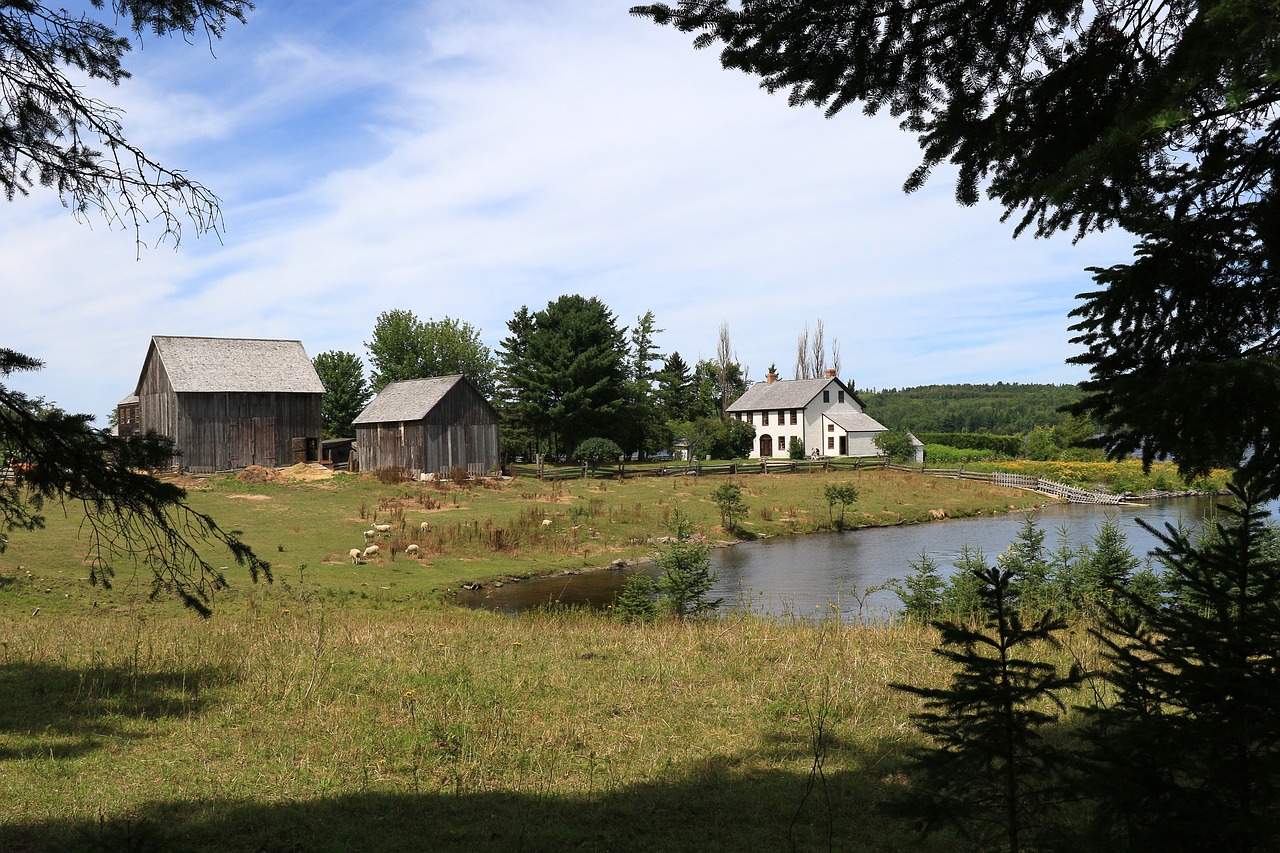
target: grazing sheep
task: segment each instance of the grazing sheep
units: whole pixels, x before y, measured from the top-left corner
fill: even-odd
[[[374,538],[376,534],[374,530],[365,530],[364,533],[364,537],[367,543]]]
[[[405,553],[410,556],[416,557],[419,552],[419,546],[416,544],[409,544],[405,549]]]
[[[351,558],[353,565],[358,565],[362,553],[360,549],[354,548],[349,551],[349,557]]]
[[[391,524],[375,524],[374,529],[377,533],[386,534],[391,530]]]
[[[364,549],[363,556],[366,560],[378,554],[380,549],[377,544],[368,546]]]
[[[548,527],[552,526],[552,520],[548,518],[542,520],[541,525],[544,527]]]
[[[420,524],[420,531],[424,533],[429,532],[430,528],[430,522],[425,521]]]

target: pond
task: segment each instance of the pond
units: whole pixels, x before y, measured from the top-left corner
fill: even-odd
[[[963,547],[980,549],[992,560],[1013,541],[1024,519],[1021,512],[993,516],[832,533],[773,537],[713,550],[710,564],[719,577],[711,597],[724,598],[722,609],[746,609],[766,614],[810,619],[839,617],[847,622],[888,617],[899,609],[898,596],[879,587],[910,572],[910,562],[927,552],[949,575]],[[1134,554],[1146,555],[1158,542],[1136,522],[1139,518],[1162,529],[1165,523],[1198,525],[1216,502],[1206,497],[1165,500],[1143,508],[1053,503],[1036,513],[1037,525],[1046,533],[1045,544],[1052,551],[1064,536],[1072,545],[1089,544],[1100,525],[1110,516],[1118,521]],[[656,572],[652,564],[622,570],[595,571],[541,578],[490,589],[459,592],[458,603],[512,613],[550,604],[610,607],[631,571]]]

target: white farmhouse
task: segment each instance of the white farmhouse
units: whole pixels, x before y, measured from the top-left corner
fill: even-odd
[[[786,457],[792,437],[802,440],[807,455],[868,457],[880,454],[873,442],[875,436],[888,429],[865,413],[865,406],[855,393],[837,378],[834,370],[827,370],[824,378],[797,380],[778,380],[776,374],[767,374],[765,382],[755,384],[726,410],[729,416],[755,426],[756,436],[749,458]]]

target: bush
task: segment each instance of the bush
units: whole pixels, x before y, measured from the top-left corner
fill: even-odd
[[[739,520],[746,515],[747,509],[742,499],[742,491],[740,486],[731,483],[727,483],[720,486],[713,491],[711,496],[720,512],[723,527],[727,531],[735,529]]]
[[[797,436],[792,436],[789,441],[788,448],[788,455],[791,460],[801,460],[805,459],[805,446],[803,440]]]
[[[601,464],[616,463],[623,454],[622,449],[613,440],[597,437],[587,439],[580,443],[573,453],[573,458],[588,465],[593,473]]]
[[[659,605],[655,597],[658,591],[656,582],[645,574],[633,574],[628,577],[622,591],[618,596],[615,603],[615,617],[624,622],[652,622],[658,617]]]

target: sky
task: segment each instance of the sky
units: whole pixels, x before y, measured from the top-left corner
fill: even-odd
[[[767,95],[753,77],[721,69],[716,50],[693,50],[690,37],[628,14],[629,0],[442,0],[401,3],[261,0],[244,27],[233,22],[222,41],[143,39],[125,59],[132,79],[90,92],[121,108],[127,137],[150,155],[200,181],[222,198],[223,233],[155,246],[157,231],[144,228],[140,251],[131,232],[73,216],[45,189],[6,204],[0,217],[0,345],[43,360],[44,370],[10,378],[11,386],[101,420],[136,384],[152,334],[298,339],[311,356],[338,349],[364,358],[377,315],[394,308],[470,322],[494,350],[521,305],[536,311],[565,293],[599,297],[626,327],[653,310],[661,353],[678,351],[688,364],[713,356],[722,322],[749,377],[760,381],[771,363],[791,379],[798,335],[822,320],[827,342],[838,341],[842,376],[863,390],[961,382],[1078,382],[1087,372],[1064,361],[1073,354],[1067,314],[1093,282],[1084,268],[1121,262],[1132,254],[1126,234],[1014,239],[995,204],[958,207],[947,170],[909,196],[900,187],[919,159],[918,144],[889,118],[788,107],[785,94]]]

